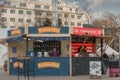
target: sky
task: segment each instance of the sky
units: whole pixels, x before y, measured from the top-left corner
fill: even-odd
[[[76,4],[80,6],[87,6],[88,4],[88,7],[94,11],[97,11],[100,12],[98,11],[102,12],[106,11],[115,12],[120,12],[119,10],[120,6],[120,0],[65,0],[68,1],[75,5]]]
[[[88,2],[89,3],[90,3],[91,10],[92,8],[94,11],[98,11],[102,12],[107,11],[116,13],[120,13],[119,9],[120,7],[120,0],[87,0]]]
[[[72,5],[74,5],[80,9],[81,11],[83,6],[84,7],[89,8],[92,13],[93,11],[93,15],[95,18],[99,18],[103,16],[103,14],[105,14],[107,12],[111,12],[118,15],[119,13],[120,15],[120,0],[66,0],[66,2],[68,2]]]

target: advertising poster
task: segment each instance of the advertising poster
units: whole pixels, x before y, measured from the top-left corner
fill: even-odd
[[[101,65],[101,61],[90,61],[89,65],[90,73],[90,78],[95,79],[100,79],[102,74],[101,71],[102,73],[101,69],[102,71]]]

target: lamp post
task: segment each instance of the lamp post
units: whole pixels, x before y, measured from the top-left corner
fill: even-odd
[[[58,0],[52,0],[53,8],[53,13],[54,11],[53,16],[53,26],[56,26],[57,28],[58,24]]]

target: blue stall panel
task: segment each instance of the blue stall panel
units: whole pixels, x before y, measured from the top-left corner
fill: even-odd
[[[26,67],[25,66],[25,65],[23,65],[23,68],[19,68],[14,66],[14,63],[17,62],[18,62],[18,60],[17,58],[11,58],[10,61],[10,67],[9,65],[10,70],[10,74],[17,75],[18,73],[18,68],[20,72],[23,72]],[[19,62],[23,63],[23,64],[26,62],[22,59],[20,60],[19,61]],[[20,74],[23,75],[23,73]]]
[[[23,61],[25,60],[19,60],[24,63],[25,63],[24,68],[27,69],[29,68],[28,67],[29,67],[30,71],[31,70],[34,68],[34,74],[31,72],[25,74],[29,74],[31,76],[35,75],[36,76],[69,76],[70,74],[70,62],[69,64],[70,60],[69,62],[69,57],[53,57],[55,58],[51,57],[52,58],[49,57],[47,58],[34,58],[34,64],[32,64],[33,58],[29,60],[29,61],[32,66],[30,66],[26,66],[28,65],[28,60],[27,62],[28,58],[27,60]],[[13,65],[14,63],[15,62],[18,60],[15,58],[11,58],[10,61],[10,74],[13,75],[17,75],[18,71],[16,68],[15,69]],[[45,67],[46,63],[46,62],[50,63],[48,62],[53,62],[54,64],[54,62],[59,64],[59,67],[53,64],[54,65],[52,65],[51,64],[46,66],[51,66],[53,67]],[[45,62],[45,64],[41,65],[39,66],[43,66],[42,67],[38,67],[38,63],[39,64],[42,62],[42,63]],[[22,74],[21,74],[19,75],[24,75]]]

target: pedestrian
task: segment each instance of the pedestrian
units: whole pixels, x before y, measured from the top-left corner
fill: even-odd
[[[109,58],[107,54],[106,55],[105,50],[103,50],[103,53],[101,57],[102,65],[102,74],[106,74],[108,70],[109,64]]]

